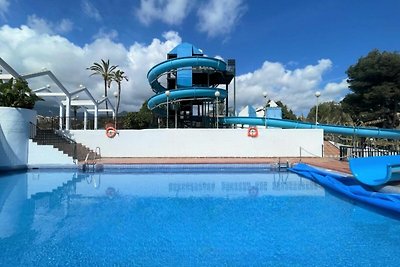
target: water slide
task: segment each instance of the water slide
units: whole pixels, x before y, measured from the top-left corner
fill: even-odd
[[[349,166],[352,173],[355,178],[364,184],[372,186],[376,186],[385,184],[389,182],[400,181],[400,155],[396,155],[392,156],[382,156],[359,158],[349,158]]]
[[[152,89],[156,94],[148,100],[148,108],[153,109],[162,104],[167,102],[166,88],[159,83],[158,78],[172,71],[180,69],[196,67],[204,67],[213,69],[217,71],[226,71],[227,66],[225,62],[219,59],[200,56],[196,57],[183,57],[172,59],[159,63],[149,70],[147,77]],[[226,98],[227,94],[226,90],[212,87],[180,87],[170,91],[170,95],[168,97],[168,101],[178,101],[182,99],[215,99],[215,92],[219,91],[221,100]]]
[[[400,215],[400,194],[392,193],[383,193],[377,192],[370,187],[361,185],[356,179],[350,179],[345,175],[328,171],[318,168],[314,168],[303,163],[299,163],[289,170],[294,172],[315,182],[323,186],[324,188],[332,190],[353,200],[381,209],[385,210],[396,215],[397,219]],[[363,166],[364,169],[367,166]],[[370,171],[372,168],[368,168]]]
[[[267,119],[259,117],[226,117],[224,118],[220,118],[220,123],[231,124],[243,124],[257,126],[265,126],[266,124],[271,127],[285,128],[296,129],[323,129],[325,133],[329,133],[352,136],[372,137],[377,138],[400,139],[400,130],[395,130],[376,128],[360,127],[344,126],[325,124],[319,124],[296,121],[283,119],[279,119],[267,118]]]
[[[181,70],[186,68],[191,70],[194,67],[202,67],[214,69],[216,71],[226,71],[227,64],[223,61],[215,58],[200,56],[190,56],[188,57],[183,57],[167,60],[156,65],[150,69],[147,75],[148,80],[152,89],[157,94],[149,99],[148,104],[149,109],[153,109],[167,102],[167,97],[169,101],[178,101],[184,99],[215,99],[215,92],[219,91],[221,101],[227,97],[227,90],[211,87],[181,87],[171,90],[168,98],[165,93],[167,89],[157,80],[162,76],[172,71]],[[400,131],[387,129],[362,127],[343,126],[326,124],[317,124],[290,120],[254,117],[223,117],[218,120],[222,124],[242,124],[256,126],[265,126],[266,124],[271,127],[298,129],[323,129],[325,133],[330,133],[343,135],[393,139],[400,139]]]

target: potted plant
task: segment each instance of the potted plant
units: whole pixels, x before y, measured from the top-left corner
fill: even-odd
[[[33,135],[31,129],[36,129],[33,127],[36,120],[36,113],[33,109],[36,102],[41,99],[30,89],[27,82],[21,79],[11,79],[6,82],[0,81],[0,169],[18,169],[27,167],[29,141],[29,137]]]

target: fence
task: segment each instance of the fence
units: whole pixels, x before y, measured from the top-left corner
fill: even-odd
[[[366,147],[360,148],[362,147],[344,146],[340,146],[340,160],[348,160],[348,158],[355,157],[370,157],[374,156],[395,155],[399,155],[400,151],[396,150],[380,149],[381,148]]]

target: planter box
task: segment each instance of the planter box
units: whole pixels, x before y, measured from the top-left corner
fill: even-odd
[[[35,129],[30,122],[36,124],[36,111],[34,110],[20,108],[0,107],[0,170],[6,170],[23,169],[27,168],[29,143],[29,139],[31,134],[31,128]]]

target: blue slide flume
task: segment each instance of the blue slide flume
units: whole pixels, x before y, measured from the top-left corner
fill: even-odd
[[[149,70],[147,77],[152,90],[157,94],[148,99],[148,108],[153,109],[165,105],[167,101],[175,102],[195,100],[201,100],[209,103],[216,101],[218,91],[218,97],[221,102],[229,96],[227,90],[215,87],[221,82],[227,85],[233,77],[233,73],[226,71],[229,67],[227,63],[220,59],[203,56],[202,51],[187,43],[182,43],[173,49],[168,55],[169,59],[156,65]],[[219,124],[234,125],[240,125],[263,126],[267,125],[271,127],[294,129],[322,129],[326,133],[354,136],[395,139],[400,139],[400,131],[396,130],[375,128],[346,126],[326,124],[317,124],[291,120],[255,117],[233,117],[219,117]],[[173,80],[172,85],[164,86],[159,82],[159,78],[164,75],[167,75],[167,80]],[[168,95],[164,92],[169,91]],[[206,81],[203,77],[207,77]],[[199,78],[201,76],[203,80]]]
[[[265,118],[259,117],[226,117],[224,118],[220,118],[220,123],[231,124],[243,124],[257,126],[264,126],[267,124],[268,126],[281,128],[292,129],[323,129],[325,133],[330,133],[343,135],[354,136],[370,137],[379,138],[396,139],[400,139],[400,131],[398,130],[384,129],[378,128],[358,127],[344,126],[325,124],[319,124],[297,121],[282,119],[278,119],[268,118],[265,122]]]
[[[150,69],[147,75],[148,80],[152,89],[156,94],[148,100],[148,105],[149,109],[153,109],[161,104],[166,103],[167,99],[167,95],[165,93],[168,89],[161,85],[158,79],[161,76],[172,71],[178,71],[185,68],[200,67],[210,68],[219,71],[226,71],[226,64],[224,61],[214,58],[196,56],[194,57],[184,57],[167,60],[157,65]],[[170,101],[178,101],[181,99],[193,98],[198,99],[206,98],[213,99],[215,98],[215,92],[219,91],[221,100],[227,98],[227,92],[222,89],[206,87],[193,87],[190,85],[187,87],[179,87],[170,91],[170,95],[168,97]]]
[[[389,156],[382,156],[359,158],[349,158],[349,166],[352,173],[355,178],[364,184],[372,186],[382,185],[389,182],[400,181],[400,155],[393,155]]]

